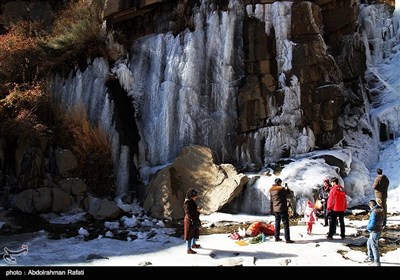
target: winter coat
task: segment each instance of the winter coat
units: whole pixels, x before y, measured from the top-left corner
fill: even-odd
[[[262,222],[253,222],[246,231],[246,234],[250,236],[256,236],[258,235],[260,231],[260,227],[262,226]]]
[[[384,219],[384,213],[383,208],[377,205],[371,209],[370,213],[369,222],[368,220],[367,230],[370,232],[381,232],[382,230],[383,223]]]
[[[274,184],[269,190],[270,196],[271,208],[271,212],[288,212],[288,204],[287,199],[290,193],[289,189],[286,188],[282,186]]]
[[[343,212],[347,209],[347,206],[346,193],[343,187],[339,185],[334,185],[336,186],[333,186],[330,192],[327,204],[327,207],[328,211]]]
[[[373,185],[374,190],[375,188],[375,197],[378,198],[387,198],[387,193],[389,184],[389,180],[386,175],[382,174],[383,175],[378,175],[375,179]]]
[[[322,200],[323,198],[326,201],[328,199],[329,195],[330,187],[325,187],[323,184],[318,190],[318,199]]]
[[[304,219],[306,223],[312,223],[317,220],[316,211],[317,210],[307,205],[305,209],[304,215]]]
[[[186,198],[183,206],[185,215],[184,220],[184,239],[186,240],[190,240],[193,238],[199,239],[199,229],[194,228],[192,221],[194,219],[198,219],[201,213],[197,210],[197,206],[194,200]]]

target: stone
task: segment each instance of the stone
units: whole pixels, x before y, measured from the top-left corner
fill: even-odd
[[[238,173],[232,165],[228,164],[216,165],[210,148],[199,146],[189,146],[182,149],[181,153],[172,164],[158,171],[147,186],[147,191],[143,206],[146,211],[150,211],[152,216],[156,218],[171,218],[175,219],[184,218],[183,207],[182,207],[186,193],[189,188],[195,188],[199,193],[198,206],[202,207],[202,213],[209,214],[219,210],[227,203],[233,200],[242,190],[248,179],[244,174]]]
[[[71,196],[62,190],[58,188],[53,188],[52,191],[53,196],[52,207],[52,211],[57,213],[62,212],[66,212],[69,208],[71,205],[73,200]]]

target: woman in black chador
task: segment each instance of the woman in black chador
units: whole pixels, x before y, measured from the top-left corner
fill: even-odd
[[[200,214],[199,209],[195,201],[198,197],[197,191],[191,188],[187,192],[183,207],[185,215],[184,220],[184,238],[186,242],[187,248],[187,254],[194,254],[198,253],[191,248],[200,248],[200,244],[196,244],[196,241],[199,237],[199,228],[196,228],[193,224],[193,220],[198,220]]]

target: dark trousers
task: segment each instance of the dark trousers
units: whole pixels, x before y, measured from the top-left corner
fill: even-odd
[[[323,208],[324,222],[324,226],[328,226],[330,224],[328,223],[329,217],[329,212],[324,204]],[[325,201],[324,203],[326,203]]]
[[[289,221],[288,212],[275,212],[275,238],[279,238],[280,234],[280,224],[281,220],[282,220],[284,228],[284,232],[285,240],[290,240],[290,236]]]
[[[345,233],[344,214],[344,210],[343,212],[331,211],[330,214],[331,218],[331,222],[329,226],[329,230],[328,237],[333,237],[336,231],[336,228],[337,218],[339,218],[340,228],[340,234],[342,238],[345,238]]]

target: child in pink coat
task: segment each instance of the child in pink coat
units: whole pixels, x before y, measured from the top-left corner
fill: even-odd
[[[304,213],[304,219],[307,224],[307,234],[311,235],[313,224],[314,222],[318,220],[316,213],[316,208],[315,210],[314,206],[311,201],[307,201],[306,206]]]

